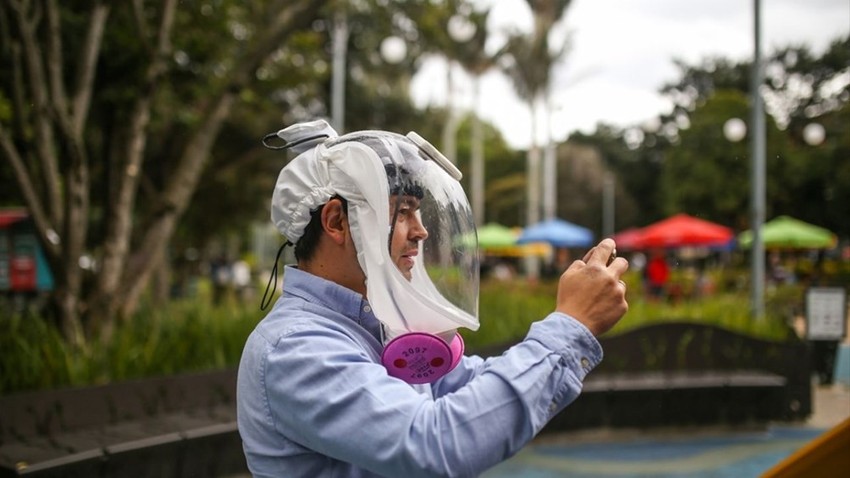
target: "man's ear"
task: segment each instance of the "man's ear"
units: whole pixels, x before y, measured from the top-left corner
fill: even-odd
[[[348,222],[342,200],[335,198],[328,201],[324,206],[321,213],[321,220],[322,228],[332,241],[340,245],[344,244],[348,231]]]

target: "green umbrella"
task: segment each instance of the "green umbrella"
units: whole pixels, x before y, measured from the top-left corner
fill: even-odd
[[[776,249],[826,249],[834,247],[836,243],[836,235],[828,230],[785,215],[764,223],[762,227],[762,235],[765,248]],[[752,231],[748,230],[741,233],[738,237],[738,242],[742,247],[749,248],[752,241]]]
[[[508,247],[515,245],[517,241],[517,233],[510,228],[496,223],[488,223],[478,229],[478,244],[481,249]]]

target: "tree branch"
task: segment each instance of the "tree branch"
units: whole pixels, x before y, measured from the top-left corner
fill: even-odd
[[[139,32],[139,36],[146,51],[150,49],[150,35],[145,21],[144,20],[144,0],[132,0],[132,6],[134,17],[136,21],[136,26]]]
[[[73,126],[72,130],[77,137],[81,136],[88,117],[88,111],[91,105],[91,100],[97,63],[97,57],[100,51],[107,18],[109,14],[109,7],[97,1],[91,13],[87,35],[80,54],[80,60],[77,62],[78,66],[75,90],[72,106]]]
[[[32,217],[47,254],[51,263],[58,262],[60,255],[59,247],[53,242],[47,239],[51,237],[50,231],[56,232],[47,217],[42,206],[36,190],[32,182],[23,160],[16,149],[10,136],[0,122],[0,146],[15,175],[16,180],[26,203],[31,217]]]
[[[48,77],[48,81],[54,109],[64,116],[68,114],[67,105],[67,97],[64,85],[63,76],[63,62],[60,17],[58,9],[54,0],[46,0],[45,2],[47,25],[46,55],[45,56]]]
[[[60,198],[61,183],[56,156],[52,127],[49,120],[50,112],[48,97],[48,88],[45,82],[45,77],[41,60],[41,54],[35,39],[35,26],[41,16],[39,12],[32,13],[32,19],[27,18],[22,5],[18,0],[7,0],[9,5],[15,13],[23,48],[23,55],[28,75],[31,98],[32,113],[35,135],[34,147],[42,169],[41,179],[43,184],[46,204],[53,224],[61,224],[63,220],[62,204]]]
[[[172,48],[171,41],[177,5],[177,0],[166,0],[157,32],[156,48],[151,54],[145,76],[145,83],[134,105],[130,120],[126,156],[126,160],[116,174],[117,185],[115,198],[108,206],[107,234],[104,243],[101,265],[101,272],[98,277],[98,292],[110,296],[117,289],[126,266],[132,231],[132,218],[147,141],[147,128],[150,122],[153,97],[156,93],[156,86],[167,69],[167,62]],[[141,9],[134,9],[135,15],[141,15]],[[143,18],[138,18],[139,23],[144,24]]]

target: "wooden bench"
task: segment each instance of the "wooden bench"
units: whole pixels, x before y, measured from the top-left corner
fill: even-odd
[[[119,476],[148,477],[219,476],[223,473],[245,472],[246,468],[236,424],[235,407],[235,369],[125,382],[96,387],[23,393],[0,398],[0,476],[63,477],[106,477]]]

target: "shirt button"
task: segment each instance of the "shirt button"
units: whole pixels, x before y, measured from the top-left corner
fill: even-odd
[[[557,409],[557,403],[553,401],[554,402],[551,402],[548,408],[548,409],[550,413],[554,413]]]
[[[371,308],[369,305],[365,305],[367,306],[364,306],[363,311],[367,313],[371,312],[372,309]]]
[[[580,361],[582,368],[586,369],[589,368],[590,364],[590,362],[586,357],[582,357]]]

